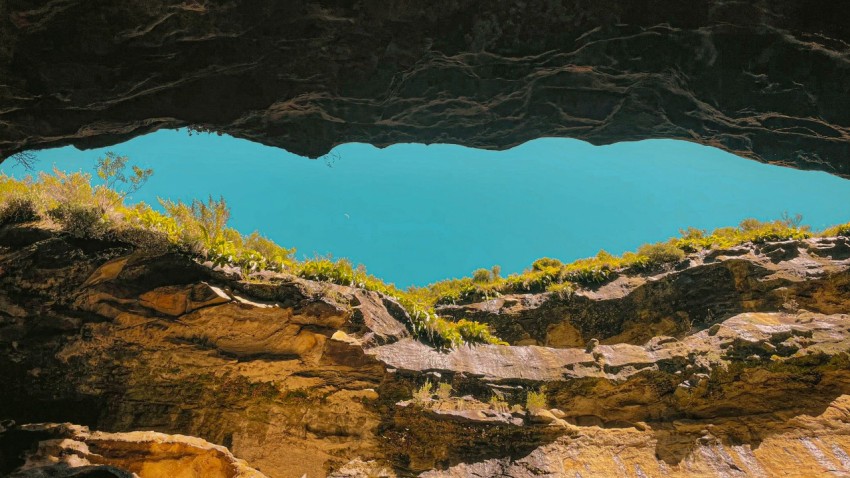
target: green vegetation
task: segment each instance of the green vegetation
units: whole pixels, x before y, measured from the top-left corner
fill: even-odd
[[[528,391],[526,398],[526,409],[531,412],[542,410],[547,408],[547,401],[544,388],[539,391]]]
[[[140,246],[171,247],[210,262],[214,266],[238,267],[246,279],[254,272],[264,271],[283,272],[306,278],[376,291],[395,298],[411,317],[409,327],[417,338],[441,349],[476,343],[504,343],[492,335],[486,325],[465,320],[454,322],[438,316],[428,297],[399,289],[367,273],[363,266],[354,267],[349,260],[319,257],[301,262],[294,260],[295,250],[284,248],[255,232],[246,236],[227,226],[231,213],[224,199],[195,200],[189,203],[160,200],[161,212],[142,202],[131,205],[124,204],[128,195],[139,190],[154,172],[128,165],[128,158],[108,152],[105,157],[98,159],[96,171],[103,184],[92,185],[92,175],[80,172],[67,173],[54,169],[52,174],[41,173],[35,178],[16,179],[0,174],[0,225],[37,220],[47,220],[76,237],[122,239]],[[488,272],[498,277],[498,268]]]
[[[850,237],[850,222],[847,223],[831,227],[823,231],[822,234],[824,236],[839,236]]]
[[[491,274],[485,279],[485,269],[476,270],[472,278],[450,279],[411,291],[435,304],[463,303],[497,297],[503,294],[551,292],[565,298],[581,287],[591,287],[607,282],[622,273],[640,273],[661,271],[683,261],[687,254],[713,248],[729,248],[749,242],[758,244],[775,241],[806,239],[814,235],[807,226],[801,226],[801,216],[789,217],[786,213],[781,219],[765,222],[747,218],[737,227],[718,228],[712,232],[691,228],[681,231],[681,237],[659,243],[642,245],[636,252],[628,252],[619,257],[602,250],[594,257],[581,259],[565,265],[557,259],[542,258],[535,261],[530,268],[520,274],[512,274],[504,278]],[[825,236],[838,235],[850,235],[850,223],[828,229],[821,234]]]
[[[450,383],[441,382],[438,386],[436,393],[439,399],[444,400],[448,400],[451,396],[453,390]]]
[[[417,389],[413,391],[413,400],[417,403],[421,404],[430,401],[433,394],[433,383],[428,379],[422,386]]]
[[[502,397],[494,393],[490,398],[488,402],[490,408],[497,412],[504,413],[508,412],[510,408],[508,402],[504,401]]]
[[[616,278],[618,274],[663,271],[684,260],[687,254],[711,248],[727,248],[749,242],[755,243],[808,238],[813,234],[807,226],[801,226],[801,216],[786,215],[775,221],[744,220],[736,227],[719,228],[711,232],[692,228],[681,231],[681,236],[661,243],[643,245],[636,251],[617,256],[602,250],[595,256],[565,264],[554,258],[540,258],[522,273],[502,277],[499,266],[474,271],[471,277],[441,281],[427,286],[402,290],[367,273],[363,265],[355,267],[349,260],[322,256],[297,262],[294,249],[283,248],[256,232],[246,236],[227,226],[231,214],[223,197],[188,203],[160,200],[161,211],[142,202],[126,205],[126,198],[144,185],[154,171],[129,165],[126,157],[108,153],[98,160],[96,171],[103,184],[93,185],[91,174],[57,171],[19,180],[0,174],[0,225],[38,220],[48,221],[78,237],[100,238],[111,237],[146,246],[154,245],[175,248],[221,267],[238,267],[246,279],[258,271],[272,271],[378,292],[395,299],[411,318],[408,327],[417,338],[440,349],[478,343],[501,344],[486,325],[465,319],[449,320],[438,315],[434,307],[439,305],[484,300],[511,293],[552,293],[566,299],[577,289],[596,286]],[[850,236],[850,223],[828,228],[821,234]]]

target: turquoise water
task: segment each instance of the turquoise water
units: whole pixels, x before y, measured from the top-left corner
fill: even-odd
[[[521,271],[537,258],[547,256],[567,261],[596,254],[600,248],[618,254],[647,242],[666,240],[688,225],[707,229],[736,224],[745,218],[776,219],[785,211],[804,214],[804,222],[818,228],[850,220],[850,182],[822,173],[800,171],[760,164],[708,147],[674,140],[651,140],[596,147],[574,139],[539,139],[500,153],[449,145],[398,144],[383,150],[359,143],[337,146],[332,159],[308,160],[284,151],[225,136],[192,135],[182,131],[161,131],[104,149],[80,151],[70,147],[37,152],[39,169],[92,170],[96,158],[108,149],[130,157],[133,163],[155,169],[155,175],[133,199],[156,203],[156,197],[187,200],[223,195],[233,209],[231,225],[246,234],[258,230],[286,247],[297,247],[301,257],[328,253],[364,264],[373,274],[401,286],[422,285],[446,278],[468,275],[473,269],[500,264],[504,274]],[[7,160],[0,169],[17,176],[26,174]]]

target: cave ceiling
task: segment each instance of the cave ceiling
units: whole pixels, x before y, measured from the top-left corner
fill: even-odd
[[[69,144],[82,148],[108,146],[158,129],[194,125],[317,158],[343,142],[364,142],[382,146],[400,142],[453,143],[488,149],[503,149],[540,137],[572,137],[598,144],[653,138],[676,138],[713,146],[759,161],[850,177],[850,3],[831,0],[720,1],[596,0],[465,1],[221,1],[5,0],[0,3],[0,156]]]

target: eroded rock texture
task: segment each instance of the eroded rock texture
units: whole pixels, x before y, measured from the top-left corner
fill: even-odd
[[[0,446],[7,455],[14,451],[22,453],[13,457],[24,461],[11,478],[131,478],[135,477],[156,478],[202,478],[266,478],[262,474],[251,468],[242,460],[236,459],[226,448],[214,445],[199,438],[183,436],[171,436],[153,432],[108,433],[92,432],[85,427],[68,424],[39,424],[16,427],[6,430],[0,436]]]
[[[693,254],[681,270],[633,279],[621,298],[656,283],[675,296],[677,279],[689,281],[696,290],[738,291],[749,305],[726,308],[644,341],[618,332],[558,348],[530,345],[464,347],[439,351],[409,337],[407,316],[391,299],[372,292],[275,274],[244,280],[232,270],[210,269],[178,253],[134,247],[121,241],[80,240],[35,224],[0,228],[0,419],[18,423],[69,422],[91,427],[95,432],[68,425],[7,425],[0,432],[0,474],[32,475],[42,465],[106,476],[217,476],[319,477],[410,476],[777,476],[846,476],[850,471],[850,321],[846,275],[850,262],[847,238],[824,238],[722,251],[713,259]],[[638,299],[635,308],[613,308],[603,323],[622,330],[654,323]],[[678,317],[696,307],[686,296],[659,313]],[[426,382],[451,384],[450,393],[415,394]],[[571,317],[539,316],[546,324],[571,323]],[[530,391],[543,390],[542,404],[529,401]],[[737,271],[735,288],[728,284],[730,267]],[[659,299],[658,291],[642,295],[650,304]],[[614,300],[597,289],[596,303]],[[551,298],[543,293],[530,301],[543,303]]]
[[[828,0],[726,1],[525,1],[350,2],[169,0],[165,1],[55,0],[37,5],[25,0],[6,0],[0,8],[0,158],[21,150],[69,144],[90,147],[115,143],[158,128],[195,124],[316,157],[338,143],[354,141],[383,145],[399,142],[450,142],[485,148],[504,148],[542,136],[574,137],[599,144],[647,138],[679,138],[713,145],[756,160],[850,177],[850,31],[845,27],[850,8],[846,2]]]
[[[802,309],[829,314],[850,311],[850,240],[840,237],[832,239],[823,238],[762,244],[746,244],[726,250],[715,249],[691,255],[677,266],[679,271],[644,274],[618,275],[600,286],[579,289],[574,293],[512,294],[480,302],[439,306],[439,314],[467,318],[490,324],[500,338],[517,345],[543,345],[555,347],[583,347],[594,338],[603,343],[624,343],[642,344],[656,336],[681,336],[738,313]]]

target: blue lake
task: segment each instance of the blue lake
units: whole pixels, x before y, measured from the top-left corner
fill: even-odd
[[[850,220],[850,182],[821,172],[806,172],[765,165],[693,143],[669,140],[651,140],[596,147],[577,140],[546,138],[532,141],[507,151],[494,152],[449,145],[398,144],[382,150],[363,144],[341,144],[327,159],[311,160],[244,140],[207,134],[189,136],[185,130],[155,132],[109,148],[81,151],[68,147],[37,152],[39,170],[59,169],[92,171],[96,158],[109,150],[130,157],[132,163],[155,169],[154,177],[132,198],[155,204],[157,197],[186,200],[223,195],[232,209],[231,225],[246,234],[256,230],[287,247],[297,247],[301,257],[328,254],[365,264],[370,272],[399,286],[422,285],[446,278],[463,276],[478,268],[500,264],[504,274],[521,271],[537,258],[547,256],[567,261],[595,254],[601,248],[617,255],[647,242],[666,240],[688,225],[706,229],[737,224],[744,218],[775,219],[784,212],[804,214],[804,222],[818,228]],[[16,176],[27,174],[7,160],[0,170]]]

